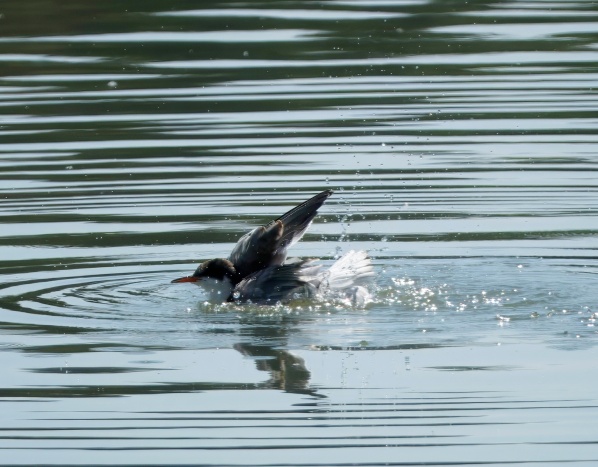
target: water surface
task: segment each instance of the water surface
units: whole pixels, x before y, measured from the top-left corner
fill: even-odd
[[[273,465],[596,465],[596,441],[596,310],[598,182],[597,156],[598,9],[590,2],[438,2],[434,1],[220,2],[130,2],[37,2],[34,10],[18,1],[2,2],[0,50],[0,220],[0,360],[4,375],[0,384],[2,464]],[[336,191],[293,254],[331,260],[348,249],[368,249],[377,271],[373,301],[364,310],[336,303],[301,303],[277,307],[209,305],[198,288],[169,281],[192,271],[200,260],[227,255],[238,237],[325,188]]]

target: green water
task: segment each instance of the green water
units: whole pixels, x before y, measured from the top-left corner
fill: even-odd
[[[596,347],[598,167],[598,9],[593,2],[438,2],[434,1],[218,2],[131,2],[1,2],[0,7],[0,326],[0,446],[0,465],[78,464],[315,466],[376,465],[596,465]],[[368,249],[377,272],[373,302],[363,310],[332,303],[304,303],[274,308],[209,305],[199,288],[169,281],[191,271],[204,259],[228,255],[239,236],[326,188],[336,191],[292,254],[326,261],[349,249]]]

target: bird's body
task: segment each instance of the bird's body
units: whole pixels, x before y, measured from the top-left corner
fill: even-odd
[[[340,258],[327,270],[322,271],[322,265],[313,260],[293,260],[286,262],[288,248],[299,241],[309,227],[318,210],[333,192],[327,189],[292,209],[277,219],[264,226],[255,228],[240,238],[227,259],[219,258],[201,263],[193,275],[176,279],[171,282],[199,282],[209,293],[211,301],[230,302],[274,303],[287,301],[294,298],[304,298],[313,297],[326,292],[343,292],[360,295],[361,285],[373,275],[370,259],[365,252],[350,251]]]

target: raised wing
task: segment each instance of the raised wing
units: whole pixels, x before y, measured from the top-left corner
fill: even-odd
[[[228,259],[233,263],[240,277],[244,277],[268,267],[281,266],[285,261],[287,254],[287,249],[302,237],[310,225],[318,210],[333,192],[330,190],[326,190],[297,206],[277,219],[264,226],[259,227],[244,235],[236,244]]]

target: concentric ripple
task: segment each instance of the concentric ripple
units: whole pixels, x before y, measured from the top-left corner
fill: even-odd
[[[443,2],[439,1],[213,2],[148,2],[68,2],[4,0],[0,7],[0,179],[0,405],[0,463],[27,465],[50,464],[322,466],[375,465],[598,465],[595,434],[597,412],[595,367],[598,259],[597,16],[595,2]],[[200,260],[227,256],[237,238],[324,189],[335,190],[292,255],[329,261],[344,250],[369,250],[376,270],[373,300],[363,308],[332,300],[269,306],[210,304],[197,286],[169,282],[194,270]]]
[[[170,278],[179,276],[182,270],[172,265],[145,265],[136,272],[132,266],[114,266],[108,274],[105,268],[70,269],[57,278],[47,273],[43,279],[27,279],[31,274],[1,290],[3,325],[50,333],[59,333],[118,336],[165,345],[181,346],[181,334],[201,337],[190,344],[192,348],[210,348],[235,345],[244,326],[251,324],[286,323],[294,328],[291,341],[288,334],[264,338],[292,346],[313,345],[322,331],[328,334],[323,345],[337,347],[381,348],[395,345],[397,341],[411,342],[415,339],[432,344],[446,344],[457,339],[463,342],[493,339],[539,339],[554,345],[555,336],[584,338],[584,345],[593,344],[597,336],[590,284],[594,278],[587,267],[575,268],[571,262],[550,264],[570,277],[570,287],[537,287],[538,281],[546,272],[546,260],[527,261],[526,265],[509,263],[498,266],[485,260],[472,259],[456,268],[452,259],[423,262],[403,259],[401,269],[390,259],[377,258],[376,269],[382,271],[371,288],[372,300],[363,307],[356,307],[348,300],[302,300],[270,306],[209,303],[202,289],[192,284],[170,284]],[[471,274],[486,274],[483,287],[474,281]]]

